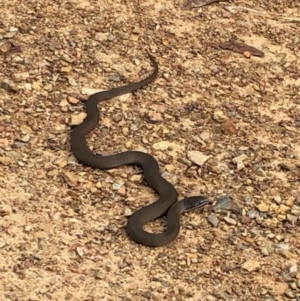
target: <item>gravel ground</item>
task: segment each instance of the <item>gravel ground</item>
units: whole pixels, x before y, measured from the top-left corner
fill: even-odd
[[[300,148],[299,144],[300,112],[299,68],[300,38],[300,5],[298,1],[279,0],[273,1],[220,1],[201,7],[184,9],[198,4],[184,6],[183,1],[115,1],[111,0],[29,1],[3,0],[0,5],[0,83],[0,296],[1,300],[26,301],[55,300],[193,300],[198,301],[233,300],[300,300],[300,232]],[[101,105],[102,118],[100,124],[89,136],[89,145],[95,152],[112,153],[127,150],[140,150],[151,153],[159,162],[162,172],[175,186],[181,197],[205,193],[213,203],[222,196],[231,196],[231,205],[241,210],[218,211],[216,206],[182,215],[180,236],[171,244],[157,249],[136,244],[127,237],[125,227],[128,215],[156,199],[153,191],[142,182],[142,173],[138,168],[124,167],[106,172],[79,165],[70,152],[69,136],[71,123],[83,117],[84,103],[78,100],[80,95],[89,93],[95,89],[107,89],[141,79],[152,71],[145,49],[155,55],[160,67],[160,74],[156,81],[142,90],[107,101]],[[265,52],[263,57],[250,56],[248,51],[241,54],[214,46],[230,41],[247,44]],[[161,229],[164,221],[156,221],[146,227],[154,231]]]

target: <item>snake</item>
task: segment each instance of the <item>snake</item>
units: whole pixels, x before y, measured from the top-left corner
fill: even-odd
[[[154,67],[154,71],[146,78],[137,82],[103,91],[95,93],[89,96],[85,103],[86,116],[82,123],[73,127],[71,131],[70,138],[71,150],[76,159],[83,164],[97,169],[106,170],[115,168],[126,165],[131,165],[141,167],[144,174],[144,178],[148,184],[159,196],[158,200],[140,209],[132,214],[128,219],[126,231],[129,237],[134,241],[140,244],[151,247],[157,247],[169,244],[178,236],[180,229],[180,215],[189,210],[202,207],[209,202],[207,198],[203,196],[192,196],[179,201],[177,191],[173,185],[161,176],[159,166],[157,160],[150,154],[139,151],[126,151],[106,156],[92,152],[87,144],[86,135],[96,127],[100,119],[100,114],[98,108],[98,104],[103,101],[140,89],[145,86],[154,81],[157,76],[159,68],[155,58],[147,51],[148,56]],[[154,233],[148,232],[143,228],[147,223],[163,216],[166,216],[166,229],[160,233]]]

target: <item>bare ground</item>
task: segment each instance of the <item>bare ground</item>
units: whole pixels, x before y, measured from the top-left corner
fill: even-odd
[[[16,92],[1,89],[0,108],[0,299],[18,301],[55,300],[196,300],[200,301],[229,300],[300,300],[299,246],[300,202],[300,152],[299,139],[300,117],[299,64],[300,36],[300,6],[298,1],[225,1],[190,10],[183,10],[183,1],[48,1],[2,1],[0,5],[0,58],[1,62],[0,79],[4,88],[10,85]],[[101,105],[102,121],[89,137],[89,144],[94,151],[110,153],[131,149],[149,152],[158,160],[163,173],[175,186],[181,197],[205,193],[213,202],[219,195],[230,195],[242,209],[242,214],[214,213],[210,207],[183,215],[181,234],[170,246],[151,248],[136,244],[127,237],[125,229],[128,214],[155,200],[157,196],[141,182],[141,171],[128,166],[107,172],[89,168],[77,163],[70,151],[69,138],[71,118],[84,111],[84,104],[69,96],[89,88],[107,89],[138,80],[152,71],[144,49],[149,49],[159,62],[160,74],[155,82],[142,90],[108,101]],[[215,48],[211,45],[231,41],[243,42],[265,52],[262,58]],[[192,150],[203,162],[197,165],[188,159]],[[161,223],[155,222],[147,228],[160,229]]]

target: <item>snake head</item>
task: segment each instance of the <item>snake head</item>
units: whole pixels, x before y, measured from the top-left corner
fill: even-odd
[[[184,212],[194,209],[202,207],[210,203],[210,202],[207,197],[203,196],[193,196],[191,197],[186,198],[183,200],[184,204]]]

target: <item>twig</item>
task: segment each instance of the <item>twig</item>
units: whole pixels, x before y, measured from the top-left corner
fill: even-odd
[[[229,1],[227,0],[187,0],[183,6],[183,9],[188,10],[188,9],[197,8],[211,4],[215,2],[225,1]]]
[[[296,22],[300,22],[300,18],[294,17],[289,16],[285,15],[278,14],[267,12],[262,11],[246,7],[240,6],[225,6],[224,8],[230,12],[233,13],[238,10],[244,10],[255,13],[255,14],[260,15],[268,15],[272,18],[276,17],[280,19],[287,20],[285,21],[296,23]]]

